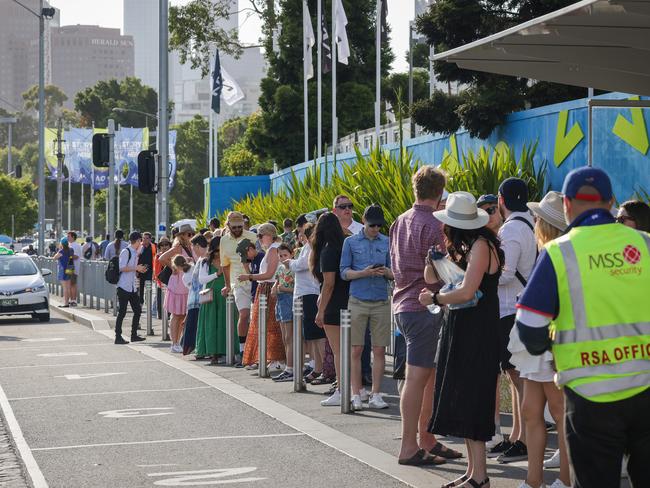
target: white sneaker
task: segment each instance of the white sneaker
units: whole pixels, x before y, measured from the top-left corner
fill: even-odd
[[[629,458],[626,454],[623,459],[622,466],[621,474],[621,478],[627,478],[629,477],[627,467]]]
[[[359,395],[353,395],[351,399],[352,406],[352,410],[355,411],[361,411],[363,407],[362,406],[362,401]]]
[[[340,391],[336,390],[330,397],[325,400],[320,401],[321,405],[322,406],[340,406],[341,404],[341,398]]]
[[[486,443],[486,450],[488,451],[493,448],[504,440],[504,436],[501,434],[495,434],[492,438],[491,440]]]
[[[529,485],[528,485],[525,481],[518,487],[521,488],[533,488]],[[544,484],[540,485],[540,488],[546,488],[546,486],[547,485]]]
[[[550,459],[545,460],[543,464],[545,469],[546,468],[559,468],[560,466],[560,453],[558,448]]]
[[[268,364],[268,371],[270,372],[274,372],[283,371],[284,369],[284,365],[278,361],[276,360],[277,361],[273,361]]]
[[[556,479],[549,488],[570,488],[570,487],[564,484],[560,479]]]
[[[368,402],[370,397],[369,393],[365,388],[361,388],[363,389],[359,390],[359,395],[361,399],[362,402]]]
[[[372,394],[368,403],[368,407],[372,409],[385,409],[389,407],[389,406],[383,399],[381,393],[376,393],[378,394]]]
[[[182,347],[178,344],[173,344],[170,349],[172,353],[181,353],[182,351]]]

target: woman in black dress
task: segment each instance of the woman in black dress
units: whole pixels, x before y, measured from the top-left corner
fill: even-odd
[[[494,417],[495,403],[492,399],[495,391],[498,372],[498,335],[499,305],[497,292],[498,282],[504,258],[498,239],[493,232],[485,227],[490,217],[484,210],[477,209],[474,197],[470,193],[456,192],[449,196],[446,209],[433,214],[443,222],[449,258],[466,271],[462,285],[451,291],[432,293],[424,289],[419,299],[423,305],[437,304],[442,305],[463,304],[473,299],[478,289],[483,295],[474,307],[450,310],[447,321],[442,327],[438,352],[433,414],[429,427],[431,433],[465,438],[468,453],[468,466],[464,476],[444,486],[449,487],[460,486],[476,488],[490,488],[486,467],[485,442],[491,439],[495,430]],[[425,271],[425,279],[429,282],[438,282],[433,265],[430,261]]]

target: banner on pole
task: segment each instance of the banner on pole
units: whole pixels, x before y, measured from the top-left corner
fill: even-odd
[[[175,149],[176,142],[177,132],[176,130],[170,130],[168,134],[168,146],[169,168],[169,183],[168,187],[170,191],[174,187],[176,174],[177,165]]]

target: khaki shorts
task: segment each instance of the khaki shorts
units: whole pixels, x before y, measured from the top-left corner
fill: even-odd
[[[251,283],[245,283],[234,287],[233,292],[235,303],[238,311],[241,311],[243,309],[250,309],[252,301],[251,292]]]
[[[370,327],[371,343],[373,347],[387,347],[390,343],[390,315],[391,313],[389,300],[381,301],[362,301],[350,296],[348,306],[351,316],[351,344],[354,346],[364,346],[366,329],[369,326]]]

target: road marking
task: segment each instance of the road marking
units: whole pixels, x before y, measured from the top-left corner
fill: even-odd
[[[96,343],[74,344],[68,344],[40,345],[19,347],[5,348],[0,348],[0,351],[23,351],[33,349],[51,349],[55,348],[78,347],[89,347],[106,346],[110,346],[115,345],[111,342],[103,342],[101,343]]]
[[[206,389],[213,389],[209,386],[200,386],[196,387],[177,388],[163,389],[153,389],[131,390],[122,391],[104,392],[84,393],[70,394],[50,395],[40,396],[20,397],[10,398],[11,401],[58,398],[91,396],[129,394],[136,393],[161,392],[167,392],[182,391]]]
[[[59,353],[45,353],[39,354],[36,356],[41,357],[62,357],[81,356],[85,356],[89,354],[86,352],[61,352]]]
[[[136,467],[148,468],[155,467],[162,467],[179,466],[179,464],[167,463],[162,463],[164,464],[160,464],[140,465],[136,465]]]
[[[63,338],[60,338],[56,337],[58,338],[31,338],[23,339],[19,342],[50,342],[63,341],[67,339]]]
[[[25,440],[21,429],[15,417],[12,409],[4,391],[0,385],[0,407],[4,415],[5,419],[21,458],[33,483],[34,488],[47,488],[48,485],[37,463],[34,458],[31,450]]]
[[[242,467],[240,468],[224,468],[203,470],[160,473],[152,473],[148,474],[149,477],[168,476],[175,476],[172,478],[156,481],[153,485],[162,486],[190,486],[207,485],[230,484],[265,480],[267,478],[253,477],[222,479],[223,478],[230,477],[250,473],[258,469],[255,467]]]
[[[225,378],[192,363],[172,356],[158,349],[150,348],[137,348],[140,353],[157,360],[207,384],[237,400],[334,449],[414,488],[429,487],[433,484],[449,483],[447,479],[429,471],[400,465],[396,461],[395,456],[326,425],[310,417]],[[108,336],[109,332],[97,331]]]
[[[76,366],[95,365],[118,364],[138,363],[149,362],[159,362],[154,359],[145,359],[143,360],[117,361],[96,362],[78,363],[56,364],[25,365],[17,366],[8,366],[0,367],[0,370],[18,369],[27,368],[50,367],[61,367]]]
[[[123,375],[128,374],[125,372],[111,372],[107,373],[99,373],[77,374],[70,374],[59,376],[53,376],[56,378],[65,378],[69,380],[93,379],[95,378],[112,376],[119,375]]]
[[[31,451],[52,451],[84,448],[105,447],[156,444],[160,444],[184,442],[191,442],[217,440],[250,439],[258,439],[284,437],[292,437],[303,436],[306,434],[297,432],[299,433],[268,434],[258,435],[240,435],[218,436],[191,438],[167,439],[143,441],[120,442],[93,444],[75,445],[35,448]]]
[[[175,410],[175,407],[145,407],[141,408],[136,408],[113,410],[100,412],[97,414],[106,418],[136,418],[157,416],[170,415],[174,413],[168,410]],[[151,411],[156,413],[141,413],[145,411]]]

